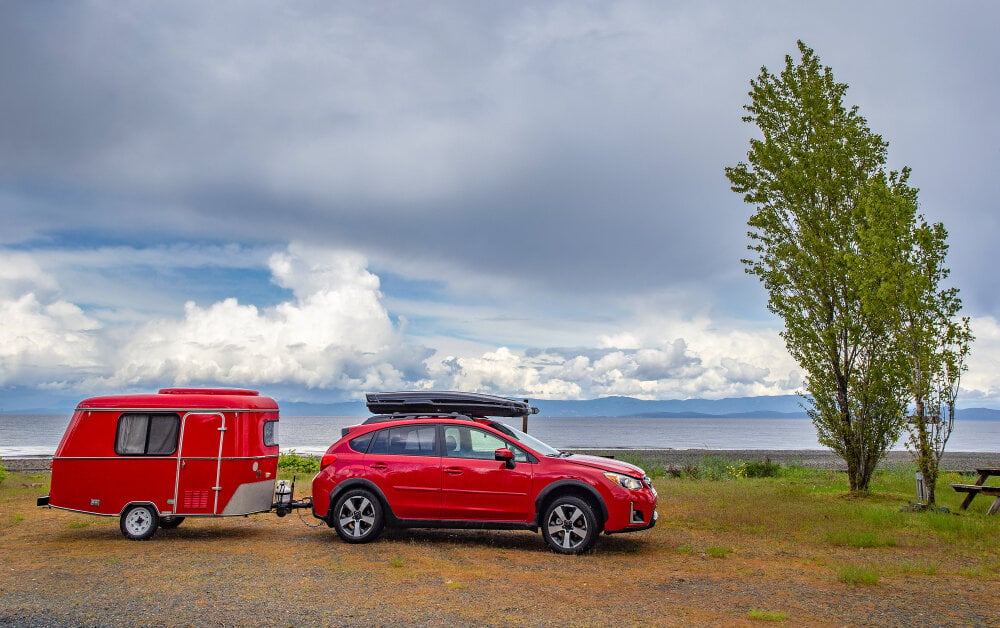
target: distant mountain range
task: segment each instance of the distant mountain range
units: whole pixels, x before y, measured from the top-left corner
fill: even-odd
[[[770,418],[808,418],[801,404],[803,399],[796,395],[776,396],[731,398],[716,400],[697,399],[679,400],[642,400],[629,397],[615,396],[589,400],[531,400],[532,404],[539,408],[540,415],[550,417],[639,418],[722,418],[745,419]],[[365,416],[370,414],[362,401],[324,404],[296,402],[279,402],[282,413],[291,416]],[[1000,410],[984,408],[966,408],[957,410],[957,418],[968,420],[1000,420]]]
[[[554,417],[659,418],[722,418],[745,419],[770,418],[808,418],[802,406],[802,398],[796,395],[779,396],[745,397],[713,400],[701,399],[673,400],[642,400],[630,397],[614,396],[590,400],[530,400],[539,409],[541,416]],[[362,401],[322,403],[283,401],[278,399],[282,414],[289,416],[366,416],[370,414]],[[0,408],[0,414],[70,414],[77,401],[54,400],[65,406],[16,408],[6,405],[9,400],[0,401],[5,407]],[[957,418],[967,420],[1000,420],[1000,410],[987,408],[959,408]]]

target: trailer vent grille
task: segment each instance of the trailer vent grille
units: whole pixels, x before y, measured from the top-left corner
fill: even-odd
[[[205,509],[208,507],[209,499],[209,491],[202,490],[200,491],[185,491],[183,495],[183,508],[186,510],[194,510]]]

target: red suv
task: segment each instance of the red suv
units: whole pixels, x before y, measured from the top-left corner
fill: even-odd
[[[465,393],[416,392],[367,394],[369,410],[383,413],[344,431],[343,437],[331,446],[321,460],[321,470],[312,481],[313,514],[335,529],[344,542],[361,543],[377,539],[384,527],[490,528],[540,530],[553,551],[574,555],[590,549],[602,531],[607,534],[645,530],[656,524],[657,493],[641,468],[612,459],[561,452],[528,435],[487,417],[515,417],[538,412],[526,403],[496,396]]]

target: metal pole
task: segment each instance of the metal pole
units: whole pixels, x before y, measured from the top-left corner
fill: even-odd
[[[527,413],[522,416],[522,432],[528,433],[528,415]],[[527,405],[530,400],[526,399],[524,401]]]

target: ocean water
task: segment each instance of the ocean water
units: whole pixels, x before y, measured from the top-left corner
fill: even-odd
[[[809,419],[767,418],[756,419],[672,418],[557,418],[533,416],[529,420],[529,433],[557,448],[657,448],[721,450],[732,449],[815,450],[824,448],[817,441],[814,427]],[[0,457],[53,455],[69,420],[69,416],[45,415],[0,415]],[[364,417],[323,417],[283,416],[280,421],[279,442],[282,450],[295,449],[298,453],[313,454],[322,453],[340,437],[342,428],[360,423]],[[1000,421],[980,420],[958,421],[946,451],[1000,452]],[[520,418],[505,420],[510,426],[521,429]],[[906,449],[901,440],[893,449]]]

